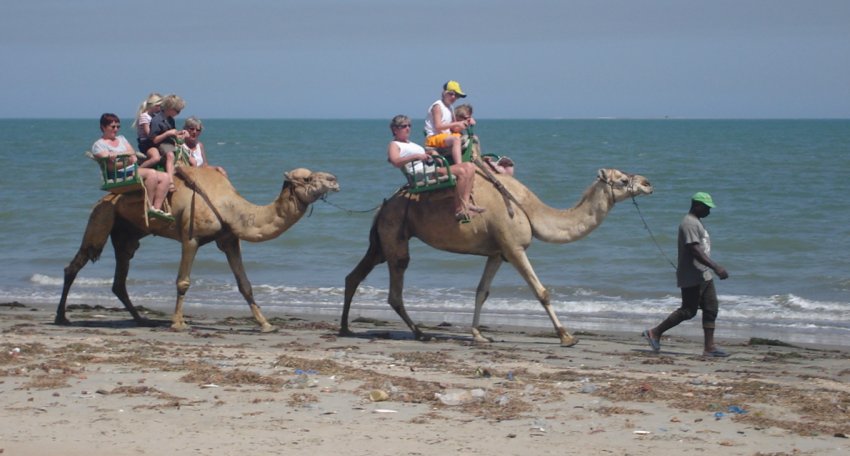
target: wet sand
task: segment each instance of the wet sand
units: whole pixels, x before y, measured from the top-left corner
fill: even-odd
[[[661,354],[653,353],[638,334],[578,333],[581,343],[571,348],[560,347],[553,332],[515,328],[488,328],[485,334],[495,339],[492,344],[474,345],[466,328],[443,326],[425,328],[433,341],[413,341],[409,330],[397,321],[357,321],[352,324],[356,337],[338,337],[338,321],[267,314],[278,332],[260,333],[247,313],[188,315],[191,331],[171,332],[168,315],[146,312],[154,326],[137,326],[122,309],[74,308],[69,312],[72,326],[53,326],[53,308],[29,304],[0,304],[0,409],[0,453],[18,455],[214,454],[218,455],[311,454],[380,455],[474,454],[486,455],[601,454],[850,455],[850,349],[843,347],[787,346],[776,340],[722,341],[731,358],[703,359],[699,338],[665,337]]]

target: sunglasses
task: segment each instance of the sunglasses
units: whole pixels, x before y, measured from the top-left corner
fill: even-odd
[[[411,124],[401,124],[403,125],[398,125],[395,127],[401,129],[404,128],[410,128],[411,126]]]
[[[121,125],[119,124],[112,124],[107,126],[109,127],[107,128],[120,129],[121,127]]]
[[[185,129],[188,131],[196,131],[201,132],[202,130],[202,128],[193,127],[189,127]]]

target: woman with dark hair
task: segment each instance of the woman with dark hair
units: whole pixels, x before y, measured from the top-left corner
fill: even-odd
[[[115,114],[105,113],[100,118],[100,128],[103,135],[92,145],[92,154],[97,158],[107,158],[107,175],[127,177],[137,173],[141,176],[149,199],[151,210],[158,214],[170,217],[169,213],[163,212],[161,208],[167,194],[170,181],[167,174],[150,168],[139,168],[135,152],[124,136],[118,134],[120,127],[120,120]],[[122,167],[117,168],[116,163]]]

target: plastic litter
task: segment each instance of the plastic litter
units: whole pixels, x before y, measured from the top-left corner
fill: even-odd
[[[385,401],[389,399],[389,394],[382,390],[377,389],[370,391],[369,396],[370,400],[374,402],[378,402]]]
[[[728,411],[729,413],[740,414],[744,414],[748,411],[736,405],[733,405],[728,407]]]
[[[449,406],[456,406],[471,402],[474,398],[473,394],[469,391],[457,389],[452,390],[447,390],[442,393],[435,393],[435,397],[442,403]]]

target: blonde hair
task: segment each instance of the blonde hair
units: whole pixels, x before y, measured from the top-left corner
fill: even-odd
[[[147,111],[154,106],[161,105],[163,98],[159,93],[153,92],[148,95],[148,96],[140,105],[136,114],[132,127],[135,128],[142,113]]]
[[[390,126],[391,130],[400,126],[404,124],[408,124],[411,123],[409,118],[408,116],[399,114],[393,117],[390,123]]]
[[[454,108],[454,114],[456,118],[462,117],[471,118],[473,114],[473,109],[471,105],[467,104],[463,104],[458,106]]]
[[[182,111],[185,107],[186,103],[182,98],[175,94],[171,94],[166,96],[162,99],[161,106],[163,110],[172,109],[179,111]]]

